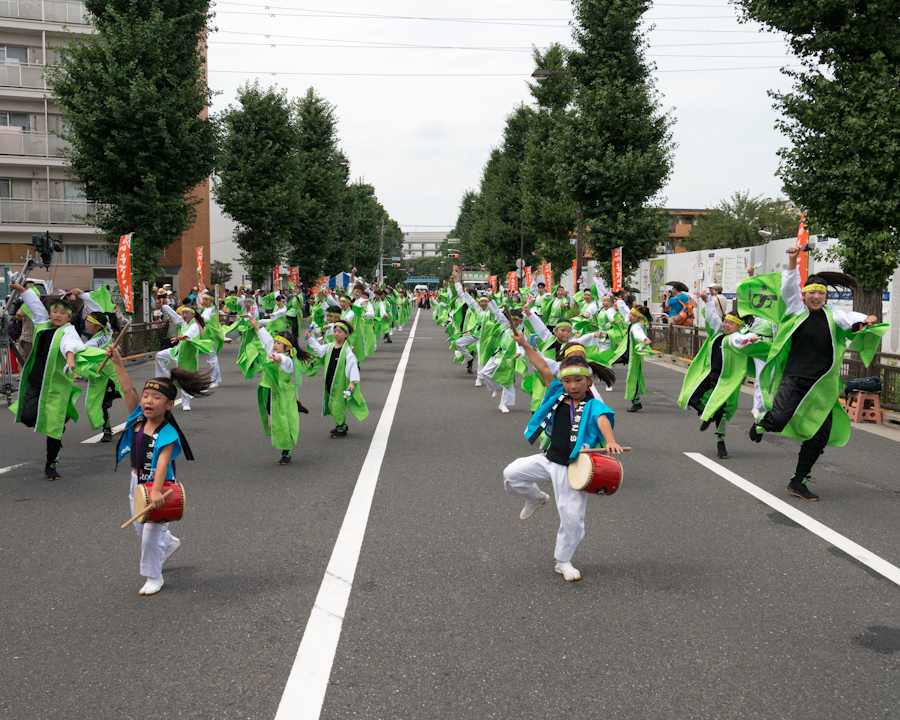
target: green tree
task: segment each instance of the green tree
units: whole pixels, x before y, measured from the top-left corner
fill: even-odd
[[[212,261],[210,264],[210,272],[211,284],[215,285],[219,284],[224,285],[228,283],[232,277],[232,272],[230,264],[220,261]]]
[[[476,204],[481,200],[474,190],[468,189],[464,193],[460,202],[459,211],[455,227],[449,232],[448,237],[459,238],[460,242],[457,247],[460,255],[458,264],[463,264],[475,262],[474,251],[472,247],[473,237],[472,232],[476,217]]]
[[[373,186],[359,180],[348,186],[344,195],[343,212],[340,228],[342,241],[349,250],[348,263],[340,267],[337,271],[347,271],[351,265],[354,253],[356,260],[355,266],[361,275],[374,282],[381,249],[381,221],[387,215],[377,199]]]
[[[857,278],[863,291],[854,298],[854,309],[881,317],[882,307],[881,295],[900,260],[900,192],[900,124],[896,121],[900,114],[900,14],[895,0],[740,0],[744,20],[758,22],[770,29],[786,33],[793,52],[802,62],[802,70],[782,70],[795,81],[791,93],[770,93],[783,118],[775,124],[792,144],[780,150],[780,175],[787,195],[830,235],[840,239],[836,254],[844,270]]]
[[[521,104],[507,116],[501,146],[492,150],[490,157],[484,168],[479,195],[474,205],[473,222],[465,249],[467,260],[485,264],[494,274],[502,274],[515,269],[515,261],[520,255],[522,215],[524,209],[521,176],[521,170],[525,157],[525,150],[529,122],[535,112]],[[534,261],[535,233],[530,225],[526,223],[524,237],[524,258],[527,264]]]
[[[238,106],[230,106],[218,118],[222,137],[214,195],[219,205],[237,224],[234,235],[240,250],[241,262],[255,283],[264,283],[275,266],[281,262],[291,235],[296,210],[300,202],[300,171],[297,159],[297,131],[292,119],[292,109],[285,90],[264,89],[256,82],[239,87],[237,94]]]
[[[522,167],[522,181],[526,221],[535,232],[537,240],[536,254],[545,261],[551,263],[557,282],[563,272],[569,268],[575,258],[575,247],[570,242],[570,232],[576,228],[577,207],[558,184],[557,161],[551,141],[560,130],[565,119],[565,112],[573,97],[572,81],[565,70],[565,54],[561,45],[555,43],[543,53],[535,47],[533,53],[536,68],[561,73],[549,77],[529,88],[537,103],[537,110],[529,125],[526,144],[526,157]]]
[[[112,250],[121,234],[134,232],[133,269],[136,287],[157,277],[157,264],[162,251],[194,225],[198,200],[188,198],[189,193],[212,173],[217,143],[213,124],[203,116],[209,99],[200,49],[205,42],[209,17],[209,0],[84,0],[96,33],[76,38],[60,55],[60,65],[47,69],[47,77],[65,120],[65,131],[60,135],[72,144],[68,156],[71,175],[83,185],[86,199],[96,203],[85,219],[103,231]]]
[[[317,94],[313,88],[309,88],[305,96],[294,103],[297,137],[297,159],[300,171],[300,198],[294,211],[288,243],[287,264],[298,267],[301,281],[310,284],[324,272],[327,261],[334,255],[333,246],[338,243],[340,226],[339,220],[343,204],[347,172],[337,161],[341,156],[338,148],[337,123],[334,106]]]
[[[575,49],[571,50],[566,61],[575,90],[572,108],[553,143],[559,186],[565,189],[593,230],[586,238],[609,280],[611,250],[623,246],[623,274],[628,277],[665,237],[668,220],[653,203],[671,174],[673,145],[670,129],[672,121],[661,112],[658,96],[644,54],[646,39],[639,26],[650,0],[573,0]]]
[[[772,240],[796,235],[799,225],[800,213],[786,204],[784,200],[775,200],[761,196],[751,197],[749,192],[739,192],[733,194],[730,200],[723,200],[707,215],[699,217],[698,222],[684,241],[684,247],[690,251],[720,248],[737,248],[763,244],[770,239],[759,234],[760,230],[770,232]]]

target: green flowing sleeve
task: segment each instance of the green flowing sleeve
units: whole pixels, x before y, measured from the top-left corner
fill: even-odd
[[[850,345],[850,349],[859,353],[861,359],[866,366],[870,365],[874,357],[874,355],[882,338],[886,333],[890,326],[886,323],[882,323],[865,328],[853,334]]]

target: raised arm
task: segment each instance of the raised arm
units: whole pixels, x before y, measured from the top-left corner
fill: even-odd
[[[180,325],[185,325],[184,319],[169,306],[164,304],[161,309],[168,315],[171,320],[173,320]]]
[[[554,374],[549,368],[545,358],[535,349],[528,342],[524,334],[518,330],[512,330],[512,338],[523,348],[526,355],[531,364],[541,377],[545,386],[549,387],[554,378]]]
[[[488,306],[492,313],[497,323],[501,325],[509,325],[508,320],[505,315],[501,312],[494,299],[490,299]]]
[[[18,291],[21,299],[31,313],[33,323],[36,325],[42,323],[48,322],[50,318],[48,313],[35,290],[31,288],[26,289],[18,283],[11,283],[10,288]]]
[[[707,301],[703,308],[704,319],[714,333],[720,332],[723,328],[723,323],[718,313],[715,298]]]
[[[112,359],[116,373],[117,379],[122,391],[123,399],[130,415],[140,402],[140,397],[135,390],[129,377],[126,370],[120,354],[116,347],[108,347],[105,354]]]
[[[549,340],[553,335],[546,326],[540,316],[529,309],[523,309],[523,313],[527,313],[527,318],[537,335],[544,341]]]

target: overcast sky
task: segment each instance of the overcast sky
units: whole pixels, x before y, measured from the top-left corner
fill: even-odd
[[[351,178],[370,182],[387,211],[407,231],[452,229],[461,197],[466,188],[476,188],[491,148],[499,143],[506,115],[518,104],[531,102],[527,87],[533,67],[530,48],[558,42],[571,47],[571,3],[566,0],[279,0],[272,4],[218,1],[209,50],[210,85],[215,92],[213,113],[234,102],[236,87],[257,77],[264,86],[278,85],[296,98],[311,86],[336,107],[342,148],[351,162]],[[741,190],[774,198],[781,194],[776,151],[785,143],[774,127],[776,117],[767,90],[787,90],[791,85],[778,68],[795,62],[781,36],[764,33],[755,25],[739,25],[735,8],[724,0],[673,0],[655,3],[646,18],[657,27],[649,33],[648,59],[654,62],[662,107],[674,117],[675,163],[663,204],[671,208],[707,208]]]

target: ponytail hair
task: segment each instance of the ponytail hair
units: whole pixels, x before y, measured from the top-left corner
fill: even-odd
[[[588,361],[585,357],[578,355],[570,355],[563,358],[560,364],[560,369],[568,367],[585,367],[590,369],[596,379],[601,381],[610,386],[614,385],[616,378],[615,372],[611,369],[593,361]],[[567,347],[572,346],[567,343]]]
[[[109,326],[114,334],[118,335],[121,330],[121,327],[117,315],[113,312],[106,313],[99,311],[90,311],[88,314],[89,317],[93,317],[100,321],[103,326]]]
[[[855,277],[839,272],[824,271],[808,276],[806,284],[821,284],[832,287],[839,290],[842,289],[856,294],[859,290],[858,282]]]
[[[285,329],[275,334],[281,336],[290,343],[293,351],[293,357],[302,362],[310,362],[314,357],[314,355],[306,350],[299,347],[296,340],[293,335],[292,331],[288,329]]]
[[[155,378],[161,382],[171,382],[179,388],[189,395],[194,396],[207,397],[212,394],[209,390],[212,381],[210,373],[191,372],[177,367],[171,368],[171,378]]]

